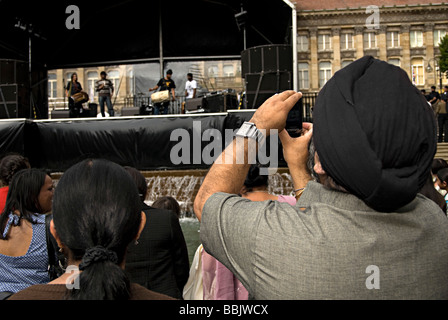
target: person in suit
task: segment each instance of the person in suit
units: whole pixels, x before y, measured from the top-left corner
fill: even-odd
[[[144,227],[137,245],[129,246],[126,262],[126,270],[130,277],[131,281],[139,284],[153,291],[167,295],[171,297],[181,299],[183,290],[189,276],[189,263],[188,252],[184,236],[177,216],[173,211],[153,208],[144,202],[147,192],[147,186],[145,178],[137,169],[130,167],[125,167],[137,185],[140,195],[142,211],[146,214],[148,223]]]

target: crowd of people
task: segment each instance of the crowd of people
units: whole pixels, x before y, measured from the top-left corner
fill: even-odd
[[[438,142],[448,142],[448,111],[447,107],[448,97],[448,85],[445,85],[442,94],[436,91],[436,87],[434,86],[431,87],[431,92],[428,94],[426,94],[426,90],[422,89],[421,91],[430,105],[431,105],[437,118],[438,132]]]
[[[269,194],[267,175],[260,175],[260,166],[235,161],[242,155],[247,159],[256,145],[242,142],[252,138],[246,130],[239,130],[231,145],[234,163],[218,161],[211,166],[195,198],[194,211],[200,223],[201,243],[190,266],[186,242],[179,222],[180,206],[172,196],[155,199],[151,206],[147,204],[147,183],[140,171],[132,167],[124,167],[105,159],[89,159],[81,161],[64,172],[55,189],[51,177],[44,171],[32,167],[27,159],[17,154],[5,155],[0,162],[1,181],[0,198],[4,202],[0,217],[0,299],[134,300],[147,299],[245,300],[250,299],[448,299],[448,235],[448,163],[443,159],[434,159],[437,146],[437,127],[434,112],[421,92],[414,87],[404,71],[383,61],[367,56],[336,72],[320,92],[313,113],[313,124],[304,122],[301,136],[292,138],[284,128],[288,113],[301,97],[301,92],[286,91],[269,98],[255,113],[246,125],[263,135],[277,130],[294,187],[294,196]],[[62,270],[49,273],[53,259]],[[381,272],[372,278],[369,270]]]

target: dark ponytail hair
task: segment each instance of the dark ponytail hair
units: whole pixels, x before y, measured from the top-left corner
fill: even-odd
[[[253,188],[258,187],[264,186],[268,187],[268,175],[261,175],[260,172],[260,167],[257,165],[251,165],[245,180],[244,183],[245,188],[246,186],[247,192],[251,192]]]
[[[124,168],[107,160],[95,159],[97,160],[85,160],[68,169],[62,176],[56,188],[53,200],[53,218],[56,231],[62,242],[69,250],[70,258],[76,261],[80,261],[79,289],[72,289],[68,293],[66,298],[76,300],[113,300],[130,298],[130,282],[125,272],[119,265],[123,262],[127,246],[137,235],[141,220],[141,203],[136,185]]]
[[[3,237],[3,233],[7,222],[9,218],[9,213],[16,210],[20,212],[20,218],[28,221],[34,223],[34,216],[39,213],[43,213],[38,199],[42,186],[44,185],[47,174],[42,170],[32,168],[34,169],[25,169],[18,172],[13,176],[11,183],[10,183],[5,207],[0,217],[0,239],[7,240],[9,235]]]
[[[14,154],[8,154],[0,160],[0,179],[4,187],[5,186],[9,186],[15,173],[21,170],[30,168],[30,164],[27,158],[19,154],[12,153]]]

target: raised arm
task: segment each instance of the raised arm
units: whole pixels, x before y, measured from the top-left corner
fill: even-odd
[[[204,180],[199,190],[194,202],[194,210],[198,219],[201,220],[203,207],[208,198],[214,193],[221,192],[237,194],[241,188],[246,177],[250,165],[247,156],[256,153],[250,148],[256,148],[256,143],[248,143],[248,138],[236,137],[212,166]],[[279,132],[283,130],[285,126],[288,113],[303,95],[294,91],[285,91],[266,100],[264,104],[257,109],[250,122],[254,123],[259,130],[269,135],[274,128]],[[235,159],[241,159],[237,154],[241,155],[241,152],[244,156],[244,163],[239,165]],[[232,159],[226,159],[226,155],[232,155]]]

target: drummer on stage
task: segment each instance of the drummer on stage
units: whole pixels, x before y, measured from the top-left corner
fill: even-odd
[[[82,104],[83,103],[75,103],[70,97],[82,91],[82,87],[80,83],[78,81],[78,77],[76,72],[71,75],[71,79],[68,83],[65,89],[66,89],[66,95],[69,99],[69,117],[72,118],[76,118],[81,117],[82,109],[83,111]]]
[[[160,88],[160,91],[169,90],[170,92],[171,100],[173,101],[176,99],[175,94],[175,90],[176,86],[172,78],[173,71],[170,69],[166,71],[166,75],[164,78],[160,79],[156,86],[154,88],[150,88],[149,91],[154,91]],[[154,115],[157,115],[161,113],[164,114],[168,114],[169,104],[170,106],[170,101],[166,101],[168,102],[159,103],[155,103],[154,106]]]

